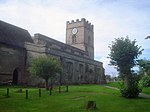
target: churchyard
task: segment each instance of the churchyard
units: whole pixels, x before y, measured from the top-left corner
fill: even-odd
[[[68,90],[70,91],[66,92],[66,88],[65,86],[61,87],[61,92],[59,92],[59,87],[54,87],[52,91],[52,95],[50,95],[50,91],[49,90],[45,90],[45,88],[41,88],[41,95],[39,98],[39,88],[27,87],[11,86],[0,86],[0,112],[52,112],[90,112],[88,111],[95,112],[145,112],[149,112],[150,108],[150,99],[140,97],[132,99],[128,99],[123,97],[121,97],[120,91],[108,88],[107,88],[103,85],[70,85]],[[86,107],[88,101],[96,101],[96,109],[91,110],[87,110]],[[150,87],[142,89],[144,90],[143,92],[148,94],[149,93],[150,94]],[[110,83],[107,85],[118,87],[117,83]],[[9,87],[9,97],[6,96],[8,87]],[[28,98],[26,98],[26,90],[28,90]],[[22,88],[22,92],[21,93],[20,88]]]

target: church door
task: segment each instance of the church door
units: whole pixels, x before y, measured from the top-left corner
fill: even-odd
[[[13,84],[15,84],[15,86],[18,82],[18,70],[16,68],[13,73]]]

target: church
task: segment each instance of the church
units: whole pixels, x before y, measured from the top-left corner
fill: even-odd
[[[21,84],[32,85],[40,83],[40,78],[34,77],[30,74],[29,75],[28,69],[30,62],[31,58],[42,55],[51,56],[52,56],[56,57],[59,61],[63,69],[63,73],[56,76],[55,81],[56,83],[67,84],[65,83],[74,84],[101,84],[105,83],[105,76],[104,72],[103,63],[98,61],[94,60],[94,26],[90,23],[84,18],[80,19],[82,20],[76,19],[78,20],[67,21],[66,24],[66,43],[63,43],[54,39],[38,33],[34,34],[34,36],[31,36],[28,31],[19,27],[10,24],[0,20],[0,84],[10,82],[14,84]]]

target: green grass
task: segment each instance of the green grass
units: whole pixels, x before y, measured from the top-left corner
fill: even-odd
[[[144,87],[142,91],[143,93],[150,94],[150,87]]]
[[[105,85],[113,87],[120,88],[120,87],[122,83],[123,82],[109,82]]]
[[[38,88],[29,88],[29,99],[25,99],[25,92],[26,88],[23,88],[23,93],[21,93],[17,92],[19,88],[15,87],[15,88],[11,87],[10,90],[10,97],[6,99],[5,93],[6,95],[6,87],[0,87],[0,112],[51,112],[91,112],[89,111],[96,112],[144,112],[148,112],[150,109],[150,103],[149,99],[140,98],[134,99],[126,99],[120,96],[120,92],[119,91],[110,89],[103,86],[95,85],[76,85],[72,86],[69,86],[69,92],[65,92],[59,93],[58,91],[58,87],[54,88],[53,93],[50,97],[49,92],[44,89],[42,89],[42,97],[38,97]],[[87,101],[90,101],[88,100],[92,100],[96,101],[97,109],[93,110],[86,110],[85,107]],[[65,91],[66,87],[63,87],[62,90]]]
[[[117,88],[120,88],[121,82],[109,82],[105,85],[115,87]],[[150,87],[143,87],[142,89],[142,93],[150,94]]]

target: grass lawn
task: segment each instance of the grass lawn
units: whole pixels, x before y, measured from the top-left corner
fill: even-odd
[[[109,82],[105,85],[115,87],[117,88],[120,88],[121,82]]]
[[[40,98],[38,95],[38,88],[28,88],[29,94],[29,99],[25,99],[25,92],[26,88],[23,88],[23,93],[21,93],[17,92],[19,88],[15,87],[15,88],[11,87],[10,90],[10,97],[6,99],[5,93],[6,95],[6,87],[0,87],[0,112],[91,112],[89,111],[96,112],[149,112],[150,110],[150,100],[148,99],[141,98],[133,99],[127,99],[120,96],[120,92],[119,91],[110,89],[103,86],[97,85],[72,85],[74,86],[69,86],[69,92],[65,92],[59,93],[57,88],[54,89],[52,94],[50,97],[49,92],[44,89],[42,89],[42,95]],[[86,110],[85,107],[86,102],[90,100],[92,100],[96,101],[97,109],[93,110]],[[67,88],[63,87],[62,89],[63,91]]]
[[[120,88],[121,82],[109,82],[105,85],[115,87],[117,88]],[[150,94],[150,87],[143,87],[142,92],[143,93]]]
[[[142,91],[143,93],[150,94],[150,87],[144,87]]]

